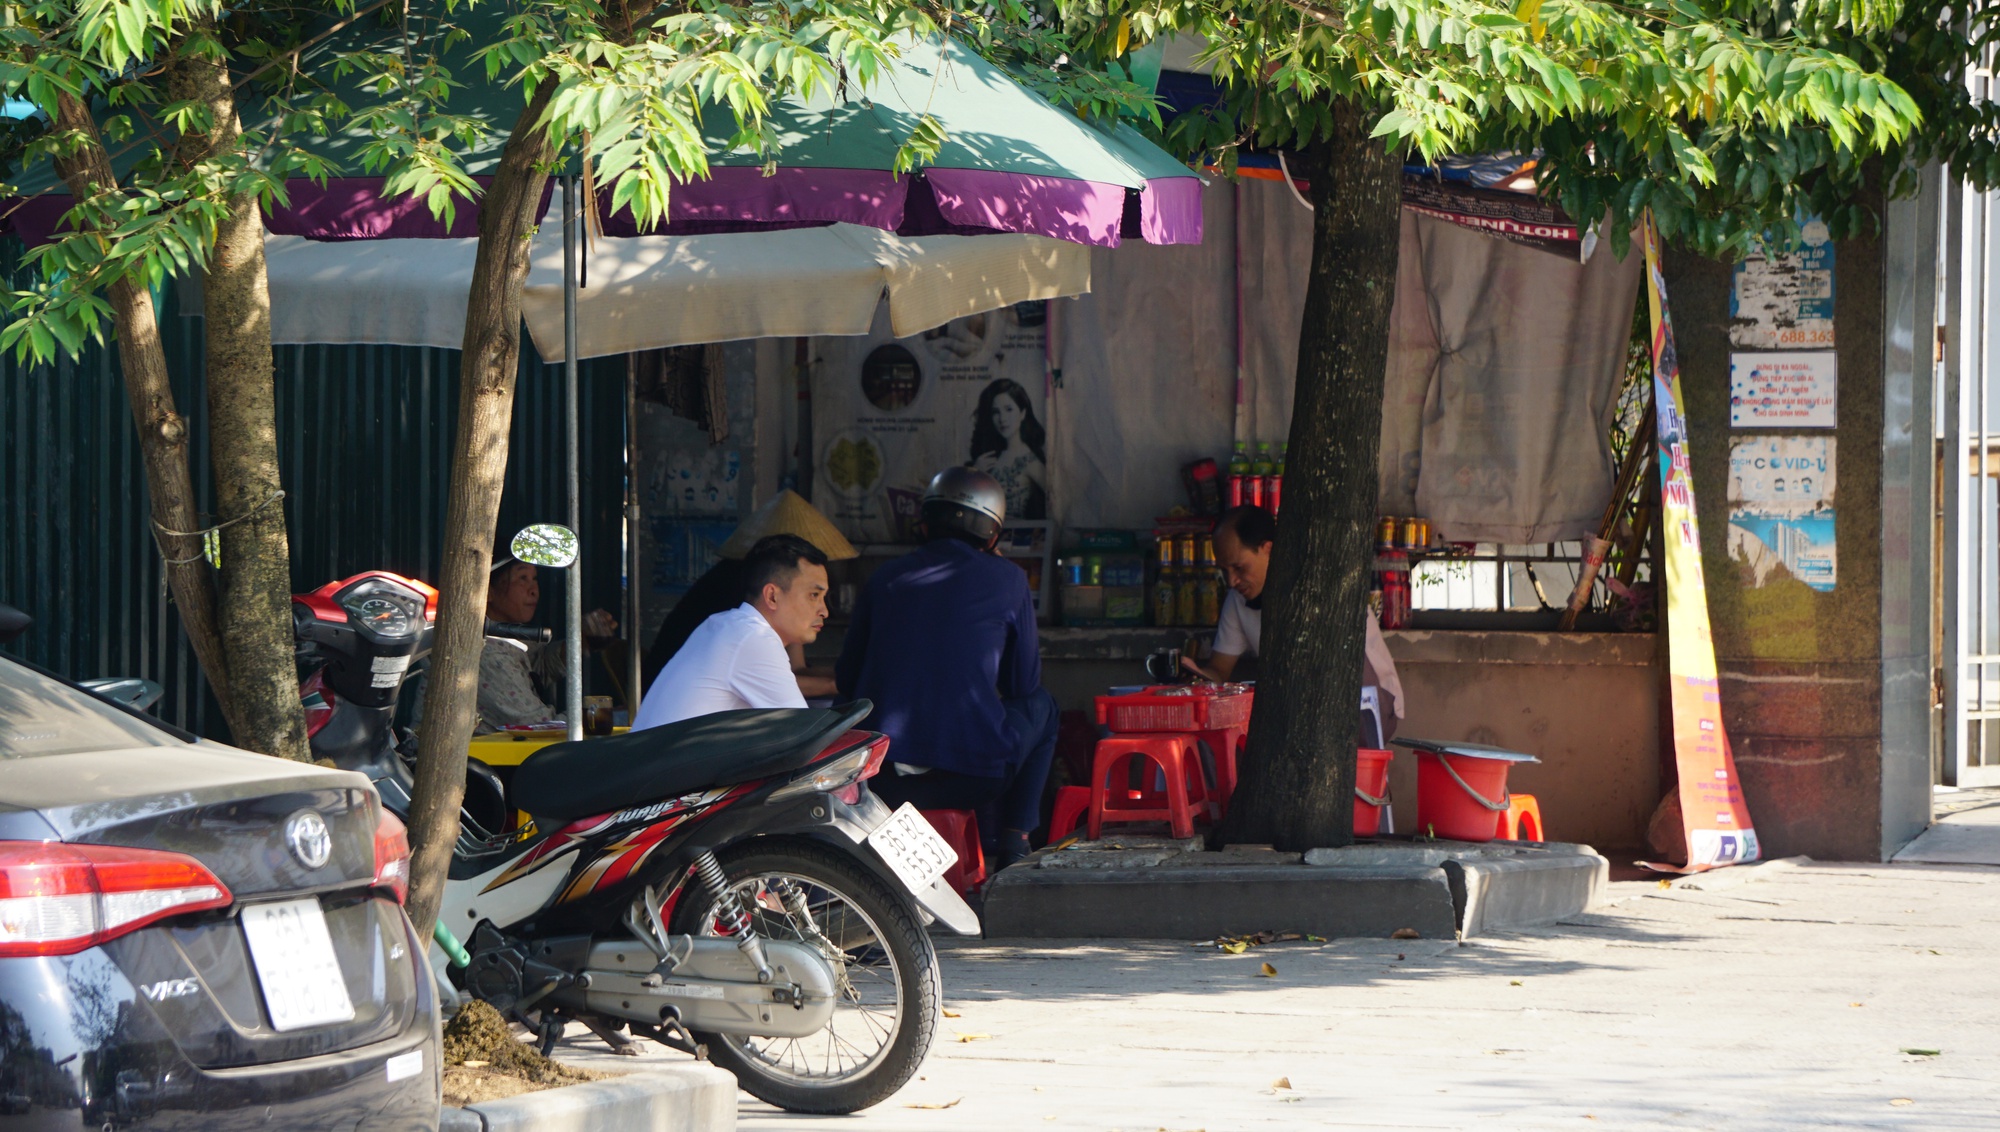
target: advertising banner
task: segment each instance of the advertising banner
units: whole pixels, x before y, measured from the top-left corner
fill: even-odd
[[[1834,437],[1786,437],[1758,436],[1734,438],[1731,445],[1728,532],[1730,557],[1746,570],[1750,587],[1755,588],[1792,577],[1819,591],[1833,591],[1837,570],[1834,503]]]
[[[1564,257],[1574,264],[1590,258],[1585,233],[1561,208],[1534,195],[1437,180],[1425,176],[1405,174],[1401,196],[1404,209]]]
[[[1036,301],[960,319],[919,335],[897,340],[889,332],[885,306],[871,335],[814,340],[813,432],[816,448],[813,502],[856,543],[914,543],[922,492],[935,472],[952,465],[974,466],[993,475],[1006,491],[1009,521],[1048,518],[1048,420],[1045,372],[1045,305]]]
[[[1665,574],[1664,624],[1669,646],[1669,679],[1679,797],[1688,854],[1687,865],[1649,865],[1662,871],[1696,871],[1759,859],[1759,847],[1741,791],[1720,711],[1720,689],[1709,621],[1678,362],[1661,265],[1657,230],[1648,218],[1642,229],[1649,306],[1664,533],[1662,560],[1653,566]]]

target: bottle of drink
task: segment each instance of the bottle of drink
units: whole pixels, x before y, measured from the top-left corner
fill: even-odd
[[[1152,595],[1152,621],[1157,626],[1166,627],[1178,624],[1178,569],[1168,567],[1161,570],[1157,578]]]
[[[1271,473],[1264,478],[1265,486],[1264,493],[1266,506],[1274,516],[1279,512],[1285,466],[1286,444],[1280,443],[1277,456]]]
[[[1175,625],[1178,611],[1177,583],[1179,570],[1176,563],[1177,541],[1172,535],[1161,535],[1158,542],[1157,555],[1158,570],[1152,596],[1152,621],[1157,626],[1170,626]]]
[[[1269,510],[1270,505],[1268,494],[1269,478],[1273,471],[1274,466],[1272,461],[1269,442],[1258,442],[1255,456],[1251,464],[1251,477],[1254,485],[1251,491],[1246,493],[1250,498],[1246,501]]]
[[[1200,576],[1198,570],[1184,569],[1179,572],[1177,591],[1177,623],[1184,626],[1194,626],[1200,624]]]
[[[1246,442],[1238,440],[1235,444],[1233,453],[1227,466],[1227,488],[1226,493],[1229,507],[1233,508],[1245,505],[1247,484],[1251,471]]]

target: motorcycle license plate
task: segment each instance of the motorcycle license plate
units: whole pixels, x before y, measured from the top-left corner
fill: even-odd
[[[869,843],[911,892],[921,892],[958,861],[958,855],[951,845],[938,835],[929,823],[913,805],[905,803],[867,837]]]
[[[273,1029],[281,1032],[352,1020],[355,1014],[318,899],[301,899],[287,902],[249,905],[242,909],[241,920]]]

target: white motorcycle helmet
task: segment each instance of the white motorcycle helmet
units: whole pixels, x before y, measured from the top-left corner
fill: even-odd
[[[998,481],[986,473],[970,468],[959,466],[945,469],[932,478],[923,497],[921,511],[923,521],[931,536],[959,535],[982,547],[990,547],[997,538],[1006,516],[1005,493]]]

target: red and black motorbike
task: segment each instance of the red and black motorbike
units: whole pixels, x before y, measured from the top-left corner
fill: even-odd
[[[941,879],[956,854],[910,806],[892,812],[866,786],[887,756],[887,737],[853,729],[870,708],[859,701],[837,710],[730,711],[623,736],[549,745],[518,767],[497,808],[533,815],[515,831],[470,815],[455,847],[440,922],[467,940],[467,954],[447,968],[449,981],[537,1031],[549,1048],[572,1020],[619,1045],[627,1031],[709,1059],[733,1072],[747,1091],[783,1109],[844,1114],[879,1103],[914,1076],[936,1032],[941,1012],[941,978],[926,924],[977,935],[978,918]],[[407,817],[413,754],[393,737],[396,692],[433,637],[437,593],[423,583],[378,571],[346,578],[294,599],[295,629],[311,674],[304,683],[315,754],[375,779],[386,805]]]

